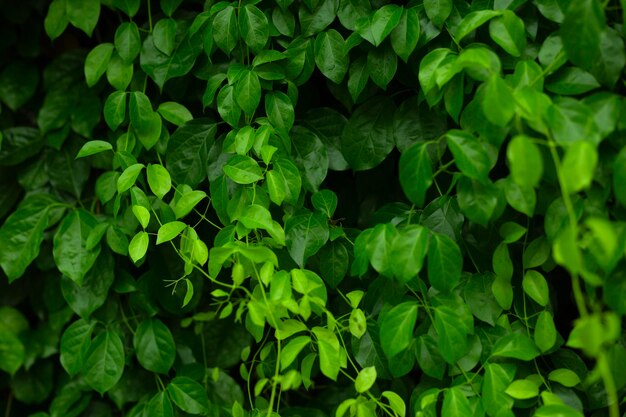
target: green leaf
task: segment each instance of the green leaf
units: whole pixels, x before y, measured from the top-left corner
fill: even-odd
[[[379,322],[380,341],[382,349],[386,356],[390,359],[407,349],[413,339],[413,332],[417,319],[418,305],[414,302],[405,302],[395,306],[385,314]]]
[[[392,224],[386,223],[381,223],[376,225],[367,238],[366,249],[370,262],[375,270],[381,274],[389,277],[393,276],[392,266],[394,262],[392,248],[393,243],[398,233],[396,229]]]
[[[87,84],[90,87],[94,86],[105,72],[109,64],[114,48],[113,44],[109,43],[102,43],[92,49],[85,59],[84,72]]]
[[[485,410],[489,416],[496,416],[504,410],[511,410],[515,401],[505,393],[505,390],[514,379],[516,369],[514,365],[509,363],[496,363],[490,362],[485,365],[485,372],[481,391],[482,395],[481,402]]]
[[[188,377],[182,376],[178,376],[171,380],[167,387],[167,392],[174,403],[182,410],[191,414],[200,414],[208,412],[211,406],[208,399],[207,393],[202,385]]]
[[[215,15],[212,26],[213,37],[217,46],[228,55],[234,49],[240,36],[234,7],[229,5]]]
[[[457,199],[461,210],[467,217],[471,221],[486,227],[493,217],[499,202],[501,193],[499,189],[487,180],[479,181],[465,177],[461,177],[458,181],[457,186]]]
[[[254,52],[260,51],[266,44],[268,40],[270,31],[269,24],[267,18],[263,12],[253,4],[246,4],[245,6],[239,9],[238,21],[242,39],[250,48]]]
[[[151,190],[159,199],[163,199],[164,196],[170,191],[171,187],[171,178],[169,173],[166,168],[159,164],[149,164],[147,167],[147,178],[149,186]]]
[[[397,56],[393,49],[387,45],[370,50],[367,56],[367,70],[372,81],[384,90],[394,77],[397,69]]]
[[[442,415],[453,417],[459,417],[473,415],[470,403],[461,387],[457,386],[449,389],[445,392],[442,410]]]
[[[512,333],[497,340],[492,349],[491,356],[496,357],[503,357],[517,359],[524,361],[529,361],[540,355],[540,353],[535,344],[531,341],[529,337],[524,334],[516,333]]]
[[[601,36],[606,27],[604,12],[601,3],[597,0],[581,0],[573,3],[568,7],[562,24],[560,28],[560,33],[564,49],[569,59],[576,65],[588,70],[600,56]]]
[[[277,222],[273,221],[269,210],[257,204],[252,204],[246,208],[243,214],[238,219],[246,228],[253,229],[263,229],[267,231],[277,244],[281,245],[285,245],[285,233],[281,226]]]
[[[54,260],[60,272],[72,279],[78,285],[82,284],[86,274],[91,268],[98,257],[100,250],[99,246],[92,250],[87,250],[85,246],[87,238],[92,229],[97,225],[97,220],[89,213],[83,210],[77,210],[69,213],[64,219],[58,229],[54,237],[53,244],[53,252]]]
[[[339,341],[335,333],[325,328],[319,327],[314,327],[312,331],[317,340],[320,363],[320,369],[323,374],[335,382],[339,372],[341,367],[340,360],[341,351]]]
[[[262,169],[255,160],[248,156],[240,155],[233,155],[223,167],[224,172],[230,179],[239,184],[250,184],[263,179],[263,171]]]
[[[352,169],[359,171],[370,169],[380,164],[393,149],[395,142],[393,124],[393,112],[396,106],[388,99],[381,98],[369,101],[354,111],[344,129],[341,141],[342,154]]]
[[[311,11],[310,13],[304,3],[300,6],[298,15],[301,28],[301,34],[306,37],[319,33],[332,23],[335,18],[338,4],[337,0],[322,0],[317,3],[316,7],[308,7]]]
[[[125,90],[129,85],[132,79],[134,71],[133,64],[124,62],[117,54],[113,54],[106,71],[107,80],[111,86],[118,90]]]
[[[517,135],[508,143],[506,155],[513,180],[522,187],[536,187],[540,181],[543,174],[543,163],[542,156],[538,148],[533,139],[523,135]]]
[[[109,95],[105,103],[103,112],[105,121],[111,130],[115,130],[124,122],[126,115],[126,106],[127,100],[125,91],[115,91]]]
[[[363,38],[367,40],[375,46],[379,46],[391,33],[395,27],[399,25],[403,12],[403,8],[393,4],[389,4],[381,7],[372,15],[370,19],[364,19],[362,25],[357,22],[357,31]]]
[[[338,201],[337,196],[333,191],[329,190],[321,190],[311,196],[311,201],[315,209],[324,213],[328,218],[332,218],[336,209]]]
[[[284,202],[291,204],[295,204],[298,200],[300,192],[302,186],[302,182],[298,168],[289,160],[284,158],[280,158],[272,162],[272,169],[266,173],[266,181],[270,198],[275,204],[280,205]]]
[[[468,279],[463,290],[463,296],[473,315],[480,320],[495,326],[497,320],[502,313],[502,309],[492,292],[492,287],[495,277],[489,273],[475,274]]]
[[[178,221],[173,221],[162,225],[159,229],[157,235],[157,239],[156,244],[167,242],[173,239],[179,235],[187,226],[185,223]]]
[[[50,4],[44,22],[44,28],[49,38],[53,40],[59,37],[65,30],[69,22],[69,20],[66,11],[66,0],[53,0]]]
[[[447,292],[451,291],[456,286],[460,279],[462,269],[463,259],[458,245],[451,239],[445,235],[437,233],[431,235],[428,253],[428,274],[431,285],[440,291]]]
[[[289,97],[284,93],[277,91],[267,92],[265,96],[265,111],[270,122],[275,128],[282,129],[289,131],[293,126],[295,119],[294,107]]]
[[[424,0],[424,7],[426,14],[433,24],[441,27],[451,13],[453,4],[452,5],[452,0]]]
[[[285,231],[286,243],[289,253],[294,261],[301,267],[304,267],[307,259],[319,251],[329,239],[329,231],[326,216],[321,213],[313,213],[301,212],[287,219],[285,223]]]
[[[600,85],[594,76],[590,73],[578,67],[561,68],[558,72],[549,78],[546,87],[547,90],[556,94],[565,95],[580,95],[600,87]]]
[[[177,23],[174,19],[160,19],[154,26],[152,34],[155,48],[164,54],[170,57],[174,50],[176,41]]]
[[[343,280],[348,270],[349,264],[349,256],[348,251],[343,243],[339,241],[334,241],[327,244],[319,251],[320,263],[320,274],[331,288],[336,288]]]
[[[408,62],[409,57],[417,46],[420,34],[420,22],[418,13],[416,8],[403,9],[402,15],[398,24],[392,31],[390,36],[392,48],[395,52],[405,63]]]
[[[201,201],[207,196],[205,192],[200,190],[195,190],[193,191],[185,192],[176,203],[173,209],[175,215],[177,219],[184,217],[192,211],[197,204]]]
[[[485,148],[478,138],[465,131],[457,130],[451,130],[446,133],[448,145],[454,157],[455,163],[460,170],[467,176],[473,179],[480,181],[486,179],[491,168],[492,164]]]
[[[535,345],[543,352],[545,352],[552,348],[555,344],[557,339],[557,332],[553,318],[551,313],[547,311],[542,311],[539,315],[536,323],[534,337]]]
[[[189,110],[184,106],[178,103],[170,101],[171,102],[165,102],[160,104],[157,111],[164,119],[173,124],[177,126],[181,126],[190,121],[193,120],[193,116]]]
[[[77,284],[69,278],[65,276],[61,279],[61,289],[63,297],[71,309],[80,316],[86,319],[106,302],[110,288],[113,283],[115,277],[113,267],[113,259],[108,252],[102,252],[98,257],[94,265],[86,275],[81,285]]]
[[[537,383],[526,379],[522,380],[518,380],[514,381],[506,388],[505,393],[513,398],[521,400],[529,399],[537,397],[539,394],[539,387]]]
[[[149,415],[153,416],[168,417],[174,417],[174,412],[169,396],[165,391],[161,391],[153,396],[148,403],[144,411]]]
[[[388,401],[391,408],[398,416],[402,417],[406,417],[406,406],[404,400],[399,395],[392,391],[384,391],[382,394]]]
[[[567,405],[555,404],[550,404],[548,405],[544,405],[538,408],[533,415],[535,417],[552,417],[556,416],[563,417],[583,417],[583,414],[579,411]]]
[[[161,9],[165,15],[170,16],[172,15],[182,2],[182,0],[160,0],[160,5]]]
[[[363,337],[367,331],[367,320],[364,313],[361,309],[356,308],[351,311],[349,322],[349,329],[351,334],[355,337],[359,339]]]
[[[81,371],[91,340],[91,336],[95,327],[95,323],[86,321],[83,319],[79,319],[70,325],[64,332],[61,338],[60,345],[60,360],[61,364],[71,377],[77,374]]]
[[[515,114],[515,100],[510,87],[499,75],[493,74],[485,84],[484,91],[484,95],[482,103],[482,108],[487,120],[496,125],[502,127],[506,127]]]
[[[549,303],[549,293],[547,281],[545,279],[542,274],[534,270],[528,270],[523,277],[522,285],[525,293],[536,302],[544,308]]]
[[[150,212],[144,207],[140,205],[133,205],[132,207],[132,211],[136,218],[144,229],[148,226],[150,219]]]
[[[207,174],[207,166],[208,150],[214,142],[214,138],[216,131],[216,125],[205,120],[197,120],[180,127],[171,135],[168,145],[166,156],[166,167],[174,182],[180,184],[186,184],[193,188],[205,179]]]
[[[368,391],[374,384],[376,380],[377,376],[376,368],[373,366],[361,369],[358,374],[355,380],[355,388],[358,393],[363,393]]]
[[[130,99],[129,114],[131,124],[140,141],[146,149],[151,149],[157,142],[161,134],[162,125],[160,116],[153,111],[149,98],[143,93],[136,91],[130,94]]]
[[[411,202],[421,207],[424,203],[426,192],[433,182],[432,177],[433,172],[432,165],[428,151],[428,145],[422,142],[417,142],[402,153],[400,158],[399,177],[400,183],[405,194]]]
[[[454,34],[456,41],[460,43],[462,39],[477,29],[488,21],[502,14],[502,11],[490,10],[481,10],[479,11],[474,11],[466,15],[459,23]]]
[[[329,163],[327,150],[323,143],[315,133],[301,126],[295,126],[292,130],[292,139],[293,151],[295,155],[294,161],[302,174],[302,180],[303,186],[307,191],[317,192],[320,186],[326,177],[328,170]]]
[[[567,149],[561,165],[560,179],[563,191],[567,193],[574,193],[589,187],[593,179],[598,161],[598,153],[596,147],[591,143],[587,141],[576,141]]]
[[[429,237],[427,229],[421,226],[415,225],[410,225],[400,230],[394,239],[391,250],[393,259],[391,268],[395,277],[402,283],[406,283],[416,277],[423,267],[424,261],[428,248]]]
[[[468,329],[458,311],[446,306],[440,306],[435,309],[435,316],[434,327],[438,335],[438,344],[441,355],[445,361],[452,365],[456,363],[461,358],[466,355],[468,348],[468,342],[467,338],[469,331],[474,329]]]
[[[230,85],[227,85],[220,90],[217,97],[218,111],[223,120],[233,127],[237,127],[241,116],[241,109],[236,102],[235,99],[234,87]]]
[[[140,231],[132,239],[129,244],[128,251],[130,256],[134,263],[135,263],[145,256],[148,247],[149,241],[149,237],[148,233],[144,231]]]
[[[121,378],[124,368],[125,361],[124,352],[124,347],[121,339],[117,332],[110,330],[106,330],[96,336],[91,343],[86,355],[82,373],[85,382],[93,389],[101,394],[110,390]]]
[[[113,149],[112,145],[108,142],[100,140],[94,140],[87,142],[82,146],[77,155],[76,159],[85,157],[89,156],[109,150]]]
[[[119,25],[115,33],[114,42],[115,49],[124,62],[133,62],[141,50],[141,39],[138,28],[135,22],[125,22]]]
[[[521,56],[526,47],[526,34],[524,21],[513,12],[509,10],[503,10],[502,15],[495,18],[490,21],[489,30],[491,38],[508,53],[515,57]]]
[[[19,62],[10,63],[0,74],[0,98],[11,110],[15,111],[21,107],[29,101],[35,93],[39,82],[39,73],[35,67],[24,62]]]
[[[65,0],[66,4],[66,13],[70,23],[74,26],[86,33],[91,38],[92,33],[98,22],[100,11],[100,0]]]
[[[240,77],[239,77],[234,91],[235,99],[240,108],[248,115],[253,115],[260,104],[261,96],[261,87],[259,79],[255,71],[245,70]]]
[[[299,336],[292,339],[286,344],[281,352],[280,361],[280,369],[284,370],[295,361],[299,353],[307,346],[311,343],[311,338],[308,336]]]
[[[146,319],[139,324],[133,337],[133,343],[139,363],[146,369],[158,373],[167,374],[174,362],[176,355],[176,350],[173,337],[167,326],[157,319]]]
[[[121,194],[122,193],[130,189],[135,183],[139,175],[145,166],[142,164],[138,163],[132,165],[125,169],[123,173],[119,177],[117,181],[117,192]]]
[[[529,187],[521,186],[516,183],[510,177],[503,181],[506,202],[516,210],[529,216],[532,216],[534,212],[536,203],[536,194],[534,189]]]
[[[557,382],[566,387],[570,388],[575,386],[581,383],[580,377],[574,372],[570,369],[560,368],[561,369],[556,369],[550,372],[547,378],[551,381]]]
[[[16,335],[11,332],[5,331],[0,331],[0,369],[12,375],[21,367],[25,359],[25,347]]]
[[[140,0],[113,0],[112,3],[115,7],[122,11],[131,18],[135,16],[139,9],[140,5]]]
[[[344,39],[336,30],[331,29],[317,35],[314,48],[315,58],[315,63],[325,77],[337,84],[340,84],[348,70],[349,63]]]

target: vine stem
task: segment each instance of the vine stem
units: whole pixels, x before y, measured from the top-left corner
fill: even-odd
[[[5,417],[10,417],[11,413],[13,397],[13,395],[12,391],[10,391],[8,396],[5,411]]]

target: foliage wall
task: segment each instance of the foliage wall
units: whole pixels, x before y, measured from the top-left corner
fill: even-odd
[[[417,417],[622,416],[626,380],[626,348],[622,320],[626,310],[626,103],[624,99],[624,0],[420,0],[396,3],[385,0],[52,0],[22,0],[0,4],[0,363],[0,408],[6,416],[54,417],[147,416]]]

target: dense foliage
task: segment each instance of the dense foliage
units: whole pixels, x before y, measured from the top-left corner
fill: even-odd
[[[622,319],[626,311],[626,106],[624,95],[624,0],[420,0],[397,4],[383,0],[145,0],[23,0],[0,3],[0,130],[0,407],[6,416],[57,417],[160,416],[404,417],[621,416],[626,390],[626,350]]]

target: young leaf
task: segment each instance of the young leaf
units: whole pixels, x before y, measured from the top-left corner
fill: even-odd
[[[126,92],[122,91],[115,91],[109,95],[105,103],[103,112],[105,121],[111,130],[115,130],[124,122],[126,115],[126,102],[127,104]]]
[[[120,194],[130,189],[135,183],[139,175],[145,166],[138,163],[139,164],[134,164],[125,169],[123,173],[119,177],[117,181],[117,190]]]
[[[144,231],[140,231],[132,239],[129,244],[128,251],[130,256],[134,263],[135,263],[145,256],[148,247],[149,241],[149,237],[148,233]]]
[[[376,368],[373,366],[367,367],[362,369],[358,374],[355,381],[355,388],[358,393],[363,393],[368,391],[374,384],[376,380],[377,376]]]
[[[517,135],[509,143],[507,147],[507,158],[513,179],[519,185],[525,187],[535,187],[540,181],[543,174],[543,164],[542,156],[538,148],[533,141],[533,139],[523,135]]]
[[[170,191],[171,187],[171,178],[169,173],[166,168],[159,164],[149,164],[147,168],[147,178],[149,186],[151,190],[158,198],[162,200],[165,195]]]
[[[495,18],[490,21],[489,30],[491,38],[508,53],[515,57],[519,57],[524,51],[526,47],[526,34],[524,22],[513,12],[509,10],[503,10],[502,15]]]
[[[549,293],[547,281],[545,279],[542,274],[534,270],[528,270],[523,278],[522,285],[525,293],[536,302],[544,308],[549,303]]]
[[[109,150],[113,149],[112,145],[108,142],[100,140],[93,140],[84,144],[81,148],[76,156],[76,159],[85,157],[89,156]]]

